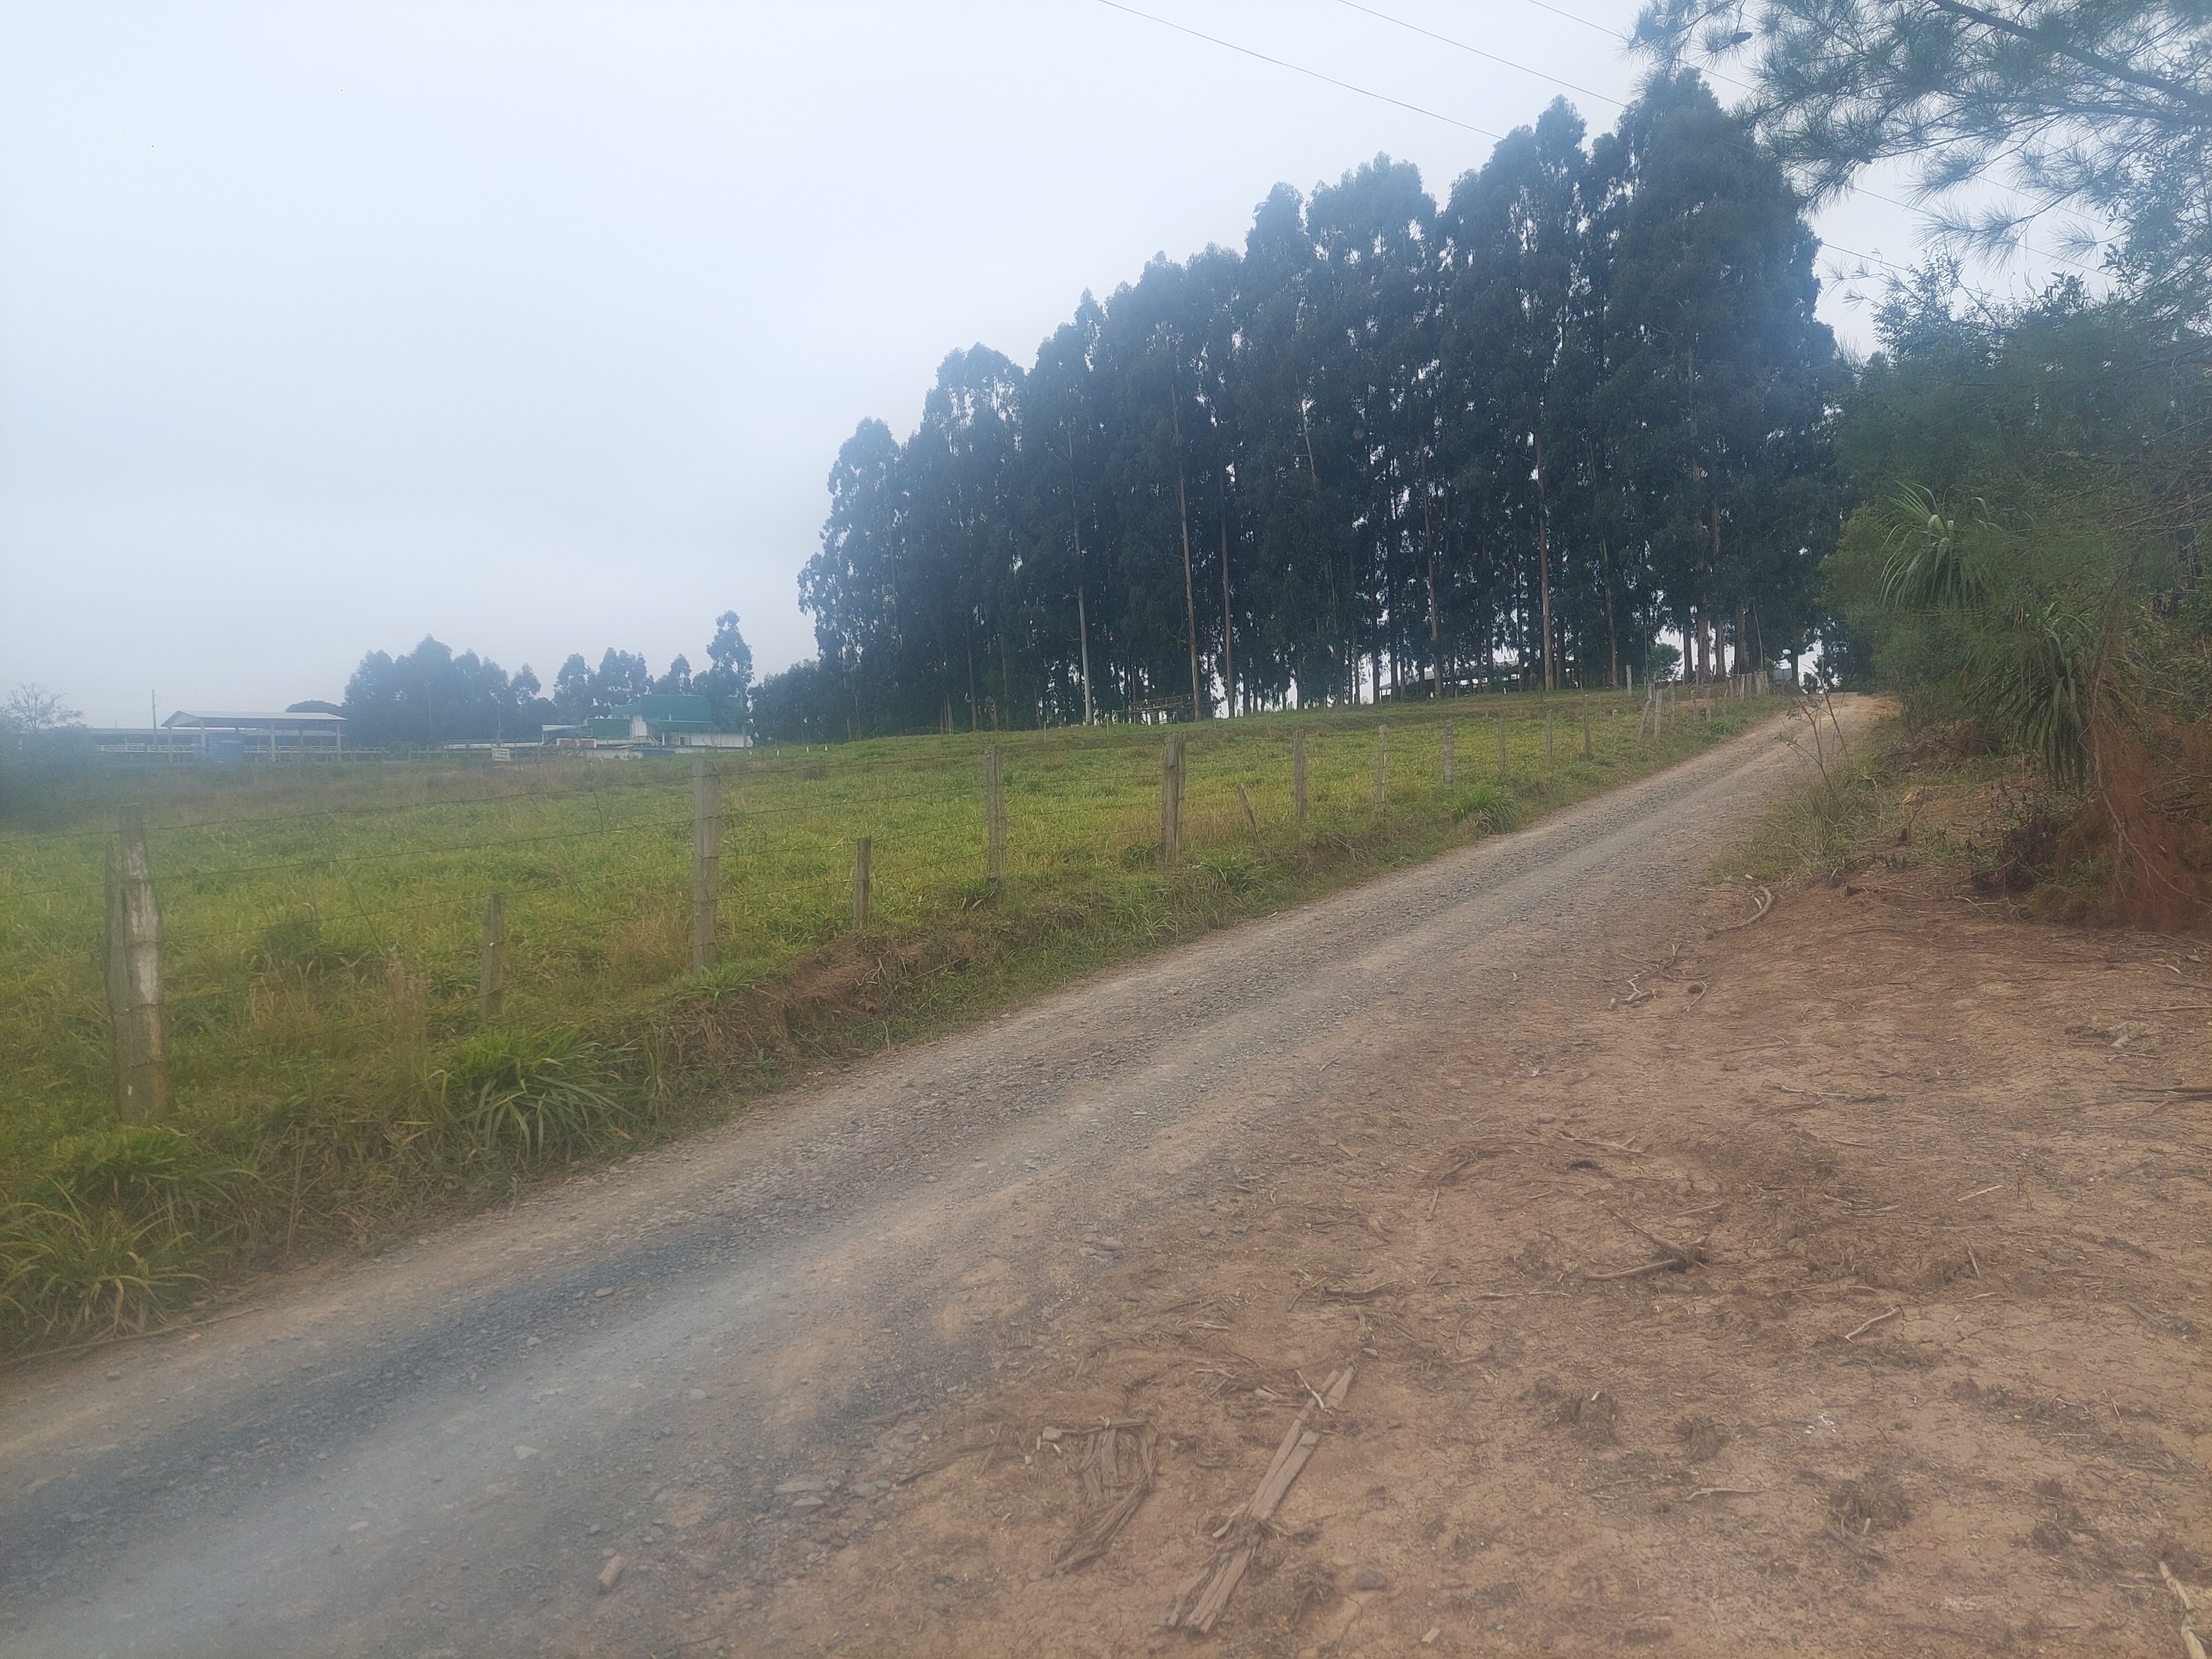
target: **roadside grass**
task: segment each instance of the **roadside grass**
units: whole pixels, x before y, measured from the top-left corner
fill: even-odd
[[[1888,825],[1907,787],[1898,753],[1902,729],[1894,716],[1885,718],[1855,741],[1846,740],[1826,702],[1809,697],[1791,702],[1786,730],[1791,746],[1816,763],[1816,780],[1771,808],[1717,867],[1730,878],[1739,875],[1771,882],[1831,875],[1841,870]]]
[[[1717,877],[1772,882],[1827,880],[1832,885],[1854,874],[1917,872],[1972,901],[2028,921],[2112,923],[2110,861],[2082,849],[2071,833],[2085,802],[2043,785],[2021,756],[1992,753],[1972,724],[1915,727],[1893,714],[1844,747],[1824,712],[1816,750],[1810,717],[1817,704],[1799,704],[1789,728],[1793,745],[1819,762],[1819,780],[1776,805],[1713,868]]]
[[[46,785],[0,827],[0,1342],[12,1347],[143,1327],[248,1271],[382,1238],[435,1214],[483,1205],[549,1173],[616,1156],[728,1114],[790,1078],[976,1019],[1096,969],[1427,857],[1651,773],[1741,730],[1761,705],[1678,709],[1663,738],[1639,738],[1632,701],[1592,695],[1593,759],[1581,758],[1583,699],[1552,699],[1553,747],[1535,696],[1251,718],[1188,728],[1182,861],[1159,860],[1160,730],[1127,726],[890,739],[718,757],[722,817],[719,966],[690,974],[690,781],[688,761],[564,759],[498,766],[425,763],[88,775]],[[115,1121],[102,965],[102,870],[115,808],[142,805],[161,908],[171,1108],[159,1125]],[[982,750],[1004,749],[1009,854],[1003,888],[987,882]],[[507,934],[504,1011],[485,1020],[477,999],[483,908],[501,893]],[[872,836],[875,883],[867,930],[851,927],[853,842]],[[1301,830],[1291,811],[1291,744],[1306,728],[1310,811]],[[1386,791],[1376,799],[1376,726],[1388,723]],[[1455,783],[1441,777],[1445,723],[1457,737]],[[1498,720],[1508,734],[1508,778],[1498,779]]]

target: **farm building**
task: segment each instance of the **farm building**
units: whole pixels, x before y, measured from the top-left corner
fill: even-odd
[[[750,747],[750,739],[745,734],[719,732],[713,729],[711,703],[707,697],[694,694],[649,694],[626,706],[574,725],[545,725],[542,739],[548,744],[589,745],[595,747],[635,746],[700,748]]]
[[[161,723],[165,750],[191,751],[216,761],[236,761],[246,757],[334,756],[342,751],[344,716],[324,713],[194,712],[179,710]]]

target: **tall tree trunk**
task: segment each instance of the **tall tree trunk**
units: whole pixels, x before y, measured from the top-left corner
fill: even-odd
[[[1084,712],[1084,724],[1087,726],[1094,723],[1093,699],[1091,667],[1088,652],[1087,620],[1084,588],[1079,584],[1079,628]]]
[[[1722,565],[1722,543],[1717,492],[1717,468],[1714,472],[1716,492],[1710,507],[1712,568],[1716,580],[1719,579]],[[1717,618],[1713,618],[1713,624],[1716,645],[1719,645],[1723,638],[1722,625]],[[1725,657],[1722,657],[1713,664],[1716,678],[1725,672]]]
[[[1188,653],[1190,680],[1191,719],[1195,722],[1200,716],[1198,644],[1194,608],[1194,596],[1186,493],[1179,453],[1178,457],[1178,498],[1181,514],[1182,565],[1186,601]]]
[[[1085,602],[1080,534],[1080,507],[1076,493],[1075,453],[1072,429],[1064,428],[1067,439],[1071,472],[1071,519],[1073,543],[1078,581],[1079,651],[1081,662],[1085,726],[1093,724],[1093,699],[1087,643],[1087,617]]]
[[[1421,455],[1420,485],[1422,501],[1422,534],[1425,556],[1433,696],[1440,701],[1446,695],[1441,646],[1431,497],[1427,477],[1430,447],[1425,443]]]
[[[1537,529],[1543,637],[1543,689],[1547,695],[1556,689],[1557,683],[1553,648],[1551,594],[1548,573],[1548,518],[1542,446],[1540,434],[1534,440],[1537,501]]]
[[[1230,545],[1228,509],[1224,489],[1221,507],[1220,532],[1221,535],[1220,568],[1223,617],[1223,673],[1224,698],[1224,716],[1233,718],[1237,711],[1230,566]]]
[[[1196,629],[1188,518],[1182,451],[1180,445],[1179,402],[1174,399],[1171,388],[1171,412],[1176,453],[1178,498],[1187,618],[1187,637],[1190,684],[1191,718],[1194,723],[1200,716],[1198,640]]]
[[[1603,578],[1608,646],[1608,687],[1617,690],[1620,687],[1620,665],[1613,589],[1609,563],[1609,541],[1601,538],[1601,572]]]
[[[1316,524],[1322,516],[1317,463],[1311,438],[1310,416],[1310,397],[1302,392],[1299,401],[1300,429],[1306,453]],[[1330,621],[1332,627],[1340,624],[1333,560],[1328,560],[1324,564],[1329,574],[1330,599]],[[1355,662],[1348,669],[1352,694],[1351,701],[1356,703],[1357,671]],[[1348,662],[1351,657],[1348,634],[1345,638]],[[1322,703],[1326,706],[1329,693],[1323,692]],[[1300,702],[1303,707],[1305,700],[1302,688]]]

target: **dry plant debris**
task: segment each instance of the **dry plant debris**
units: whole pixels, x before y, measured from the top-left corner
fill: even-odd
[[[1087,1498],[1094,1506],[1119,1492],[1115,1503],[1085,1525],[1054,1561],[1050,1571],[1063,1575],[1103,1555],[1152,1490],[1157,1474],[1157,1432],[1148,1420],[1109,1421],[1091,1432],[1078,1472]],[[1134,1475],[1125,1479],[1121,1464],[1125,1446],[1135,1467]]]
[[[1321,1442],[1320,1417],[1343,1404],[1354,1375],[1349,1364],[1330,1376],[1323,1389],[1316,1391],[1284,1437],[1256,1492],[1215,1531],[1215,1541],[1228,1540],[1178,1597],[1163,1624],[1206,1634],[1212,1630],[1248,1570],[1275,1511]]]
[[[823,1516],[781,1533],[754,1570],[764,1651],[799,1651],[869,1616],[887,1653],[1138,1652],[1204,1631],[1260,1659],[1322,1650],[1769,1650],[1969,1656],[2017,1650],[2175,1659],[2177,1584],[2201,1581],[2212,1554],[2212,1486],[2191,1439],[2205,1325],[2184,1291],[2206,1260],[2195,1217],[2212,1200],[2212,1139],[2188,1079],[2212,1075],[2212,1022],[2163,1012],[2187,944],[2021,927],[1913,890],[1900,872],[1879,892],[1784,890],[1756,930],[1705,935],[1742,912],[1741,885],[1714,891],[1708,913],[1659,912],[1613,955],[1662,996],[1608,1006],[1616,966],[1480,981],[1461,1012],[1381,1028],[1316,1080],[1316,1105],[1159,1164],[1153,1192],[1081,1220],[1124,1249],[1060,1260],[1008,1238],[1004,1307],[1050,1310],[983,1395],[932,1422],[939,1443],[958,1448],[994,1422],[1066,1425],[1058,1450],[1032,1443],[901,1488],[899,1513],[842,1547]],[[1115,1430],[1119,1484],[1065,1518],[1099,1425],[1158,1425],[1154,1472],[1144,1486],[1127,1426]],[[2133,1022],[2158,1038],[2086,1049],[2065,1029]],[[1009,1229],[1042,1227],[1038,1198]]]

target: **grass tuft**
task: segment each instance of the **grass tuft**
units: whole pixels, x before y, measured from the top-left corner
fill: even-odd
[[[1521,803],[1504,786],[1493,782],[1480,782],[1462,787],[1451,801],[1454,821],[1462,823],[1472,823],[1483,830],[1493,833],[1510,830],[1520,820]]]
[[[619,1072],[620,1051],[610,1051],[572,1027],[538,1035],[504,1028],[479,1034],[459,1045],[434,1076],[440,1102],[469,1137],[488,1152],[510,1148],[526,1164],[586,1151],[611,1139],[630,1139],[622,1123],[629,1114],[623,1097],[629,1091]]]
[[[65,1201],[57,1205],[16,1203],[0,1219],[0,1300],[27,1329],[45,1337],[64,1340],[143,1328],[161,1310],[204,1281],[194,1235],[170,1225],[158,1214],[135,1218],[113,1206],[84,1210]]]

